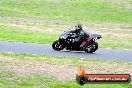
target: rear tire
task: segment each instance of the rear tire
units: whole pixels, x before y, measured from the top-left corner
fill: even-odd
[[[61,41],[57,40],[53,42],[52,47],[54,50],[58,50],[59,51],[64,49],[65,48],[63,44],[59,42]]]
[[[84,52],[91,53],[95,52],[98,48],[98,44],[99,43],[95,42],[91,45],[86,46],[85,50],[86,51]]]

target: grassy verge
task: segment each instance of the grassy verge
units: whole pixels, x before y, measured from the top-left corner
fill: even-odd
[[[8,27],[2,26],[0,28],[0,40],[4,40],[15,41],[30,42],[43,43],[51,44],[53,41],[57,39],[58,33],[54,31],[55,32],[48,33],[50,32],[41,32],[33,31],[25,30],[21,30],[17,28]]]
[[[17,59],[24,60],[28,60],[26,59],[37,61],[44,61],[46,63],[50,64],[54,64],[67,65],[77,67],[80,65],[82,65],[87,68],[94,69],[99,70],[97,71],[102,71],[106,68],[105,72],[106,71],[107,74],[107,70],[109,72],[113,70],[114,73],[114,69],[118,68],[118,72],[121,72],[121,74],[123,70],[121,70],[127,68],[126,71],[129,71],[130,68],[131,70],[132,62],[124,62],[116,60],[99,59],[93,58],[89,59],[91,58],[82,58],[66,57],[61,57],[53,56],[55,57],[51,56],[43,55],[25,54],[21,54],[9,53],[0,53],[0,56],[11,57],[13,57]],[[108,69],[109,68],[111,69]],[[116,74],[116,71],[115,72]]]
[[[96,87],[101,88],[127,88],[132,86],[132,84],[90,84],[82,86],[78,85],[75,81],[75,80],[68,81],[64,82],[59,81],[55,79],[54,78],[47,75],[41,75],[35,74],[25,75],[21,76],[13,72],[10,72],[10,70],[7,70],[8,64],[10,65],[10,63],[6,63],[5,59],[4,61],[1,60],[0,66],[2,66],[1,70],[0,71],[0,84],[1,88],[22,88],[20,87],[25,88],[63,88],[98,88]],[[91,69],[92,71],[93,74],[96,69],[96,73],[103,73],[102,70],[105,72],[110,71],[107,73],[111,73],[112,69],[115,71],[116,71],[118,67],[119,70],[126,71],[124,72],[130,71],[132,64],[131,62],[127,62],[113,61],[106,60],[90,59],[83,59],[68,57],[55,57],[39,55],[21,54],[14,54],[0,53],[0,55],[1,57],[10,58],[14,57],[12,58],[19,60],[29,60],[31,63],[31,60],[38,62],[37,61],[43,62],[42,61],[46,62],[44,63],[53,64],[59,64],[59,66],[64,65],[70,66],[70,70],[73,66],[77,67],[80,64],[82,64],[84,67],[89,69],[89,73]],[[120,65],[121,67],[123,69],[120,69]],[[96,68],[94,69],[91,68]],[[21,64],[20,62],[19,64]],[[105,64],[105,68],[104,66]],[[100,68],[97,68],[98,67]]]
[[[80,66],[78,65],[83,64],[84,67],[90,67],[92,68],[91,64],[92,65],[96,64],[100,65],[99,68],[102,64],[102,63],[110,65],[108,64],[111,64],[124,65],[122,64],[127,65],[132,65],[132,62],[125,62],[114,60],[99,59],[93,58],[90,59],[89,57],[88,59],[82,58],[66,57],[62,57],[52,56],[42,55],[28,54],[22,54],[8,53],[0,53],[0,56],[13,57],[17,59],[21,59],[22,60],[26,59],[33,60],[38,61],[36,60],[43,61],[44,61],[49,64],[56,63],[62,65],[64,64],[67,65]]]

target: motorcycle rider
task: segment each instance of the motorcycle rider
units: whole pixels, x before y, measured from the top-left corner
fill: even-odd
[[[80,39],[78,40],[82,42],[88,40],[89,36],[90,38],[90,33],[88,33],[82,29],[82,28],[81,24],[77,24],[76,26],[75,24],[75,30],[74,31],[79,37]],[[80,49],[84,48],[82,47],[86,45],[82,43],[80,46]]]

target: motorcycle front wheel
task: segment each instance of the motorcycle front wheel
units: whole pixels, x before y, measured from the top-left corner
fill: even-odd
[[[91,45],[86,46],[85,50],[86,51],[84,52],[91,53],[95,52],[98,48],[98,44],[99,43],[95,42]]]
[[[54,50],[58,50],[59,51],[64,49],[65,48],[63,44],[58,40],[57,40],[53,42],[52,47]]]

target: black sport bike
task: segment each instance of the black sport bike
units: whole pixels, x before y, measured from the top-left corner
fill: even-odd
[[[53,42],[52,47],[54,50],[58,50],[59,51],[64,49],[65,47],[67,51],[68,50],[73,51],[71,50],[78,51],[84,51],[88,53],[92,53],[96,51],[98,48],[98,42],[97,44],[96,40],[102,38],[101,35],[95,34],[90,34],[90,36],[87,40],[83,41],[79,41],[81,40],[81,37],[80,37],[75,33],[71,30],[67,30],[62,33],[60,35],[59,39]],[[79,45],[84,45],[82,47]]]

